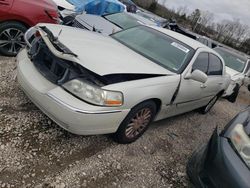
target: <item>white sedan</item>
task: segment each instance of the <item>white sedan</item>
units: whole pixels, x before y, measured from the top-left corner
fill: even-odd
[[[225,67],[223,59],[213,50],[194,40],[172,31],[156,27],[140,26],[121,31],[110,36],[104,36],[97,33],[65,26],[49,24],[42,24],[30,29],[24,36],[29,46],[20,52],[17,58],[18,64],[18,80],[25,93],[39,108],[59,125],[70,132],[77,134],[84,135],[114,133],[115,140],[121,143],[131,143],[140,137],[147,129],[151,122],[159,120],[196,109],[203,113],[207,113],[227,88],[231,78],[225,74]]]

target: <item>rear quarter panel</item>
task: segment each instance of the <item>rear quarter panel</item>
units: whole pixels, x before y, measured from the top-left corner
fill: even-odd
[[[224,74],[222,77],[222,82],[223,80],[222,84],[223,83],[221,86],[221,89],[225,91],[225,89],[226,91],[229,86],[231,81],[231,76],[227,74]]]

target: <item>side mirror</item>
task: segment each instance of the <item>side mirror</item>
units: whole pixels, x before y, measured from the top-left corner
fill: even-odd
[[[185,77],[185,79],[191,79],[199,82],[204,83],[206,82],[208,78],[206,74],[203,72],[197,69],[195,70],[191,73],[187,74]]]

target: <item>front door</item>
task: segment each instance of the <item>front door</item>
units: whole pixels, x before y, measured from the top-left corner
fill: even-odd
[[[192,80],[193,79],[186,79],[182,77],[178,94],[174,102],[176,105],[178,113],[181,113],[193,110],[205,105],[208,101],[208,99],[204,98],[203,94],[207,87],[208,86],[200,82]],[[209,54],[204,52],[201,52],[197,57],[193,64],[192,69],[192,71],[197,69],[206,72],[208,68],[208,62]]]

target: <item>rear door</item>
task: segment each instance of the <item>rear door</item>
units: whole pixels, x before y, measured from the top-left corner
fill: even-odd
[[[5,12],[9,11],[12,6],[14,0],[0,0],[0,11],[4,11]]]
[[[211,53],[209,53],[209,64],[208,69],[206,73],[208,75],[208,79],[206,83],[204,84],[204,88],[201,94],[202,97],[205,98],[207,97],[209,99],[213,98],[216,95],[221,91],[222,91],[222,88],[224,80],[222,77],[223,71],[223,65],[219,57]]]

